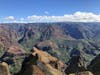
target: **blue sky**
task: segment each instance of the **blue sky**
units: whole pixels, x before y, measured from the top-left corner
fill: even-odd
[[[77,14],[78,11],[78,14],[85,15],[89,14],[88,15],[91,13],[90,17],[92,15],[98,16],[100,13],[100,0],[0,0],[0,20],[9,22],[14,19],[14,21],[21,20],[25,21],[29,19],[30,17],[32,21],[33,20],[34,20],[34,22],[38,20],[39,19],[40,21],[51,21],[50,17],[55,16],[53,17],[57,16],[56,17],[55,19],[59,19],[61,16],[61,19],[64,15],[68,14],[66,15],[69,15],[70,18],[72,14],[73,15]],[[44,18],[41,20],[41,17],[46,17],[45,18],[44,20]],[[35,21],[34,19],[35,17],[36,19]],[[100,18],[98,17],[97,17],[98,19]],[[83,18],[85,18],[84,16]],[[62,19],[61,21],[63,21]],[[9,19],[11,20],[8,20]]]

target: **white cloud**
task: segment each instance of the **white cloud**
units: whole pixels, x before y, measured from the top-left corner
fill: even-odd
[[[20,18],[21,22],[22,21],[26,20],[24,18]]]
[[[49,12],[47,11],[43,12],[46,14],[49,14]]]
[[[48,16],[44,15],[44,16],[33,15],[29,16],[26,18],[21,18],[18,20],[15,19],[14,16],[9,16],[3,19],[7,20],[8,23],[9,21],[12,22],[22,22],[20,23],[24,22],[22,23],[26,22],[24,23],[29,22],[100,22],[100,14],[96,14],[89,12],[83,12],[77,11],[79,12],[75,12],[74,14],[66,14],[62,16]]]
[[[0,19],[0,23],[17,23],[17,21],[14,16],[8,16]]]
[[[15,20],[14,16],[8,16],[3,19],[7,20]]]
[[[20,23],[27,23],[27,20],[24,18],[19,18],[21,19],[17,22]]]
[[[41,22],[49,22],[47,21],[52,22],[64,22],[68,21],[73,22],[100,22],[100,14],[96,14],[89,12],[81,12],[79,11],[73,14],[66,14],[62,16],[38,16],[36,15],[28,16],[27,19],[30,20],[34,22],[34,21]]]

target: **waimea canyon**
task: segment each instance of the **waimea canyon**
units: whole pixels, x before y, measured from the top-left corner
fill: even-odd
[[[0,26],[0,75],[100,75],[100,23],[92,22],[91,23],[87,22],[88,23],[80,22],[55,22],[53,23],[1,23]]]

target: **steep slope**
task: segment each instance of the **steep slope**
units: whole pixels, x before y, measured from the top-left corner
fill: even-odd
[[[89,70],[95,74],[96,75],[100,75],[100,54],[96,56],[91,62],[88,66],[88,70]]]
[[[22,67],[20,72],[14,75],[66,75],[64,73],[65,65],[66,64],[64,64],[56,58],[52,56],[46,52],[44,52],[40,50],[38,50],[38,49],[34,47],[32,51],[33,52],[30,56],[29,54],[29,57],[25,58],[25,60],[23,62]]]
[[[9,26],[5,25],[0,25],[0,57],[4,52],[6,50],[11,46],[17,44],[17,40],[16,42],[17,37],[16,33],[12,30],[11,29]]]
[[[86,67],[84,61],[84,57],[83,59],[82,55],[73,55],[72,57],[67,64],[68,64],[68,67],[67,67],[65,72],[68,74],[73,73],[77,73],[86,71]]]

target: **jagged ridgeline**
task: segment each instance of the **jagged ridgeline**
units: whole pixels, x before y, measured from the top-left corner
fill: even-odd
[[[100,53],[100,23],[33,23],[29,24],[7,24],[10,25],[10,28],[15,31],[18,38],[17,39],[18,43],[22,45],[28,52],[29,50],[27,49],[31,49],[34,45],[39,47],[41,49],[48,52],[54,56],[55,56],[59,59],[65,62],[67,62],[70,58],[72,54],[76,54],[77,56],[77,52],[81,51],[80,52],[82,53],[86,63],[87,63],[94,57],[98,54]]]
[[[79,71],[86,71],[87,69],[87,67],[86,66],[90,64],[90,61],[94,58],[99,54],[100,54],[100,23],[90,23],[72,22],[62,23],[58,22],[60,23],[26,23],[28,24],[22,23],[16,23],[0,24],[0,61],[2,62],[6,62],[9,66],[10,71],[12,74],[17,73],[20,71],[22,64],[22,63],[26,57],[30,55],[30,52],[31,50],[34,46],[39,49],[50,54],[51,56],[56,57],[56,58],[64,63],[66,63],[66,65],[75,67],[77,69],[71,69],[67,68],[66,70],[67,72],[65,73],[69,73]],[[73,61],[77,61],[76,62],[76,66],[71,65],[70,63],[73,63]],[[81,69],[77,67],[80,67],[77,63],[82,64],[82,70],[78,70]],[[89,66],[89,71],[90,69],[93,73],[94,72],[92,68],[91,70]],[[80,59],[82,59],[81,61],[80,63]],[[82,56],[82,58],[79,57]],[[36,68],[38,68],[37,65]]]

